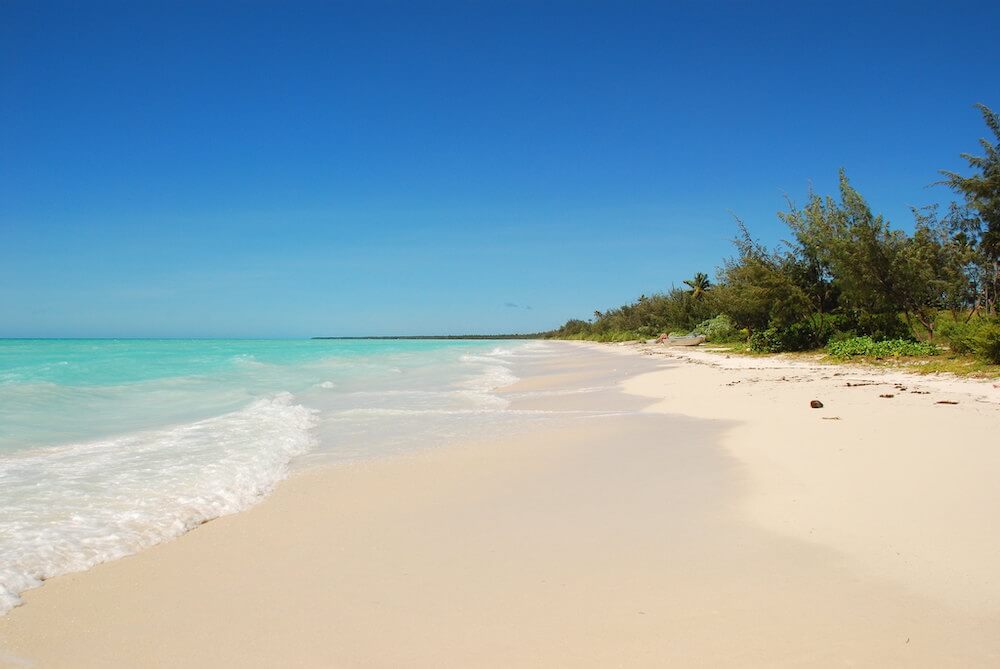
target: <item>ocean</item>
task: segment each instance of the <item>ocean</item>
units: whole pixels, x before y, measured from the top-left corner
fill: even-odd
[[[489,434],[535,419],[531,412],[515,411],[493,390],[516,380],[512,369],[517,358],[544,355],[545,343],[516,341],[385,340],[0,340],[0,614],[19,604],[19,594],[53,576],[89,568],[177,536],[210,519],[242,510],[266,496],[280,480],[297,468],[388,455]]]

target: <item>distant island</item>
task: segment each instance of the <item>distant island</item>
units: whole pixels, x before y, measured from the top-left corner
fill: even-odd
[[[526,334],[456,335],[411,335],[389,336],[319,336],[310,338],[314,340],[504,340],[527,339],[538,339],[546,337],[550,333],[532,333]]]

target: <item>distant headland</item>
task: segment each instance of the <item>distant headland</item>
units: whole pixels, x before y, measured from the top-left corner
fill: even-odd
[[[475,335],[471,334],[463,335],[410,335],[388,336],[322,336],[312,337],[313,340],[504,340],[527,339],[537,339],[544,338],[547,333],[530,333],[528,334],[505,334]]]

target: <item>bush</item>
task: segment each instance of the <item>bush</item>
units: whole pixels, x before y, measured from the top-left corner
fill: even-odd
[[[948,340],[950,349],[955,353],[964,354],[973,354],[989,363],[1000,364],[1000,321],[977,318],[966,322],[945,321],[941,324],[939,332]]]
[[[765,330],[759,330],[751,334],[749,341],[749,347],[751,351],[765,353],[778,352],[784,350],[782,347],[780,332],[777,328],[769,328]]]
[[[750,351],[772,353],[810,350],[825,343],[815,324],[810,321],[800,321],[783,328],[771,326],[765,330],[755,332],[750,338],[749,343]]]
[[[984,328],[978,339],[975,352],[981,358],[992,364],[1000,364],[1000,324],[995,323],[991,323],[988,327]]]
[[[858,333],[853,330],[837,330],[832,332],[828,340],[828,344],[831,343],[843,341],[858,337]]]
[[[934,355],[938,353],[937,347],[929,343],[897,339],[877,341],[867,336],[863,336],[831,342],[827,347],[829,354],[835,357],[865,357],[880,358],[906,356],[919,356]]]
[[[912,338],[913,334],[910,328],[897,313],[875,313],[853,312],[840,324],[840,329],[856,331],[862,335],[867,335],[876,341],[889,340],[905,340]]]
[[[970,354],[974,352],[976,348],[976,337],[979,326],[979,321],[961,322],[957,322],[952,320],[948,320],[941,323],[937,332],[948,340],[949,347],[953,352],[961,354]]]
[[[787,351],[800,351],[813,349],[825,345],[829,335],[825,329],[817,327],[817,324],[810,320],[794,323],[786,329],[784,338]]]
[[[713,318],[704,321],[694,328],[693,332],[697,334],[703,335],[711,342],[720,342],[733,341],[740,338],[740,334],[730,319],[725,314],[721,314]]]

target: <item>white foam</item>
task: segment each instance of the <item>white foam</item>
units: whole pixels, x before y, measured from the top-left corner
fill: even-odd
[[[471,354],[464,354],[460,356],[460,361],[466,363],[480,363],[493,364],[497,361],[494,358],[483,355]]]
[[[590,387],[584,387],[572,389],[545,390],[531,391],[515,393],[512,396],[519,398],[529,398],[555,396],[560,396],[595,393],[611,389],[611,386],[594,386]]]
[[[291,461],[330,461],[378,455],[443,443],[507,426],[547,419],[548,411],[511,411],[507,397],[493,391],[519,380],[510,367],[526,348],[519,343],[506,347],[406,351],[287,364],[263,363],[247,353],[233,358],[234,368],[204,375],[159,378],[147,382],[87,387],[81,395],[71,386],[17,383],[6,391],[20,403],[0,408],[23,425],[42,426],[44,416],[64,416],[50,431],[33,428],[40,443],[77,442],[45,449],[34,446],[0,457],[0,613],[19,604],[19,593],[54,575],[83,570],[179,535],[207,520],[245,508],[263,497],[287,472]],[[221,413],[277,389],[294,389],[307,410],[286,393],[254,401],[243,409],[191,423],[209,412]],[[109,427],[130,433],[105,439]],[[21,433],[10,432],[7,442],[20,445]],[[173,427],[149,429],[169,422]]]
[[[330,421],[345,420],[360,416],[379,416],[383,417],[400,416],[475,416],[498,415],[523,416],[550,415],[555,412],[545,410],[523,409],[487,408],[459,409],[414,409],[369,407],[371,408],[357,408],[344,410],[329,418]],[[574,412],[560,412],[567,414]]]
[[[494,393],[495,389],[515,383],[519,379],[507,365],[500,363],[496,357],[490,357],[467,354],[461,356],[460,360],[463,364],[478,366],[480,370],[478,374],[458,384],[463,390],[459,393],[478,406],[502,409],[509,405],[509,401],[505,398]]]
[[[134,433],[110,439],[28,451],[0,459],[0,614],[19,604],[19,593],[55,575],[84,570],[98,563],[122,557],[185,532],[210,519],[242,510],[264,497],[287,473],[289,460],[311,448],[315,412],[293,403],[291,394],[283,393],[256,401],[242,410],[205,420],[164,429]]]

